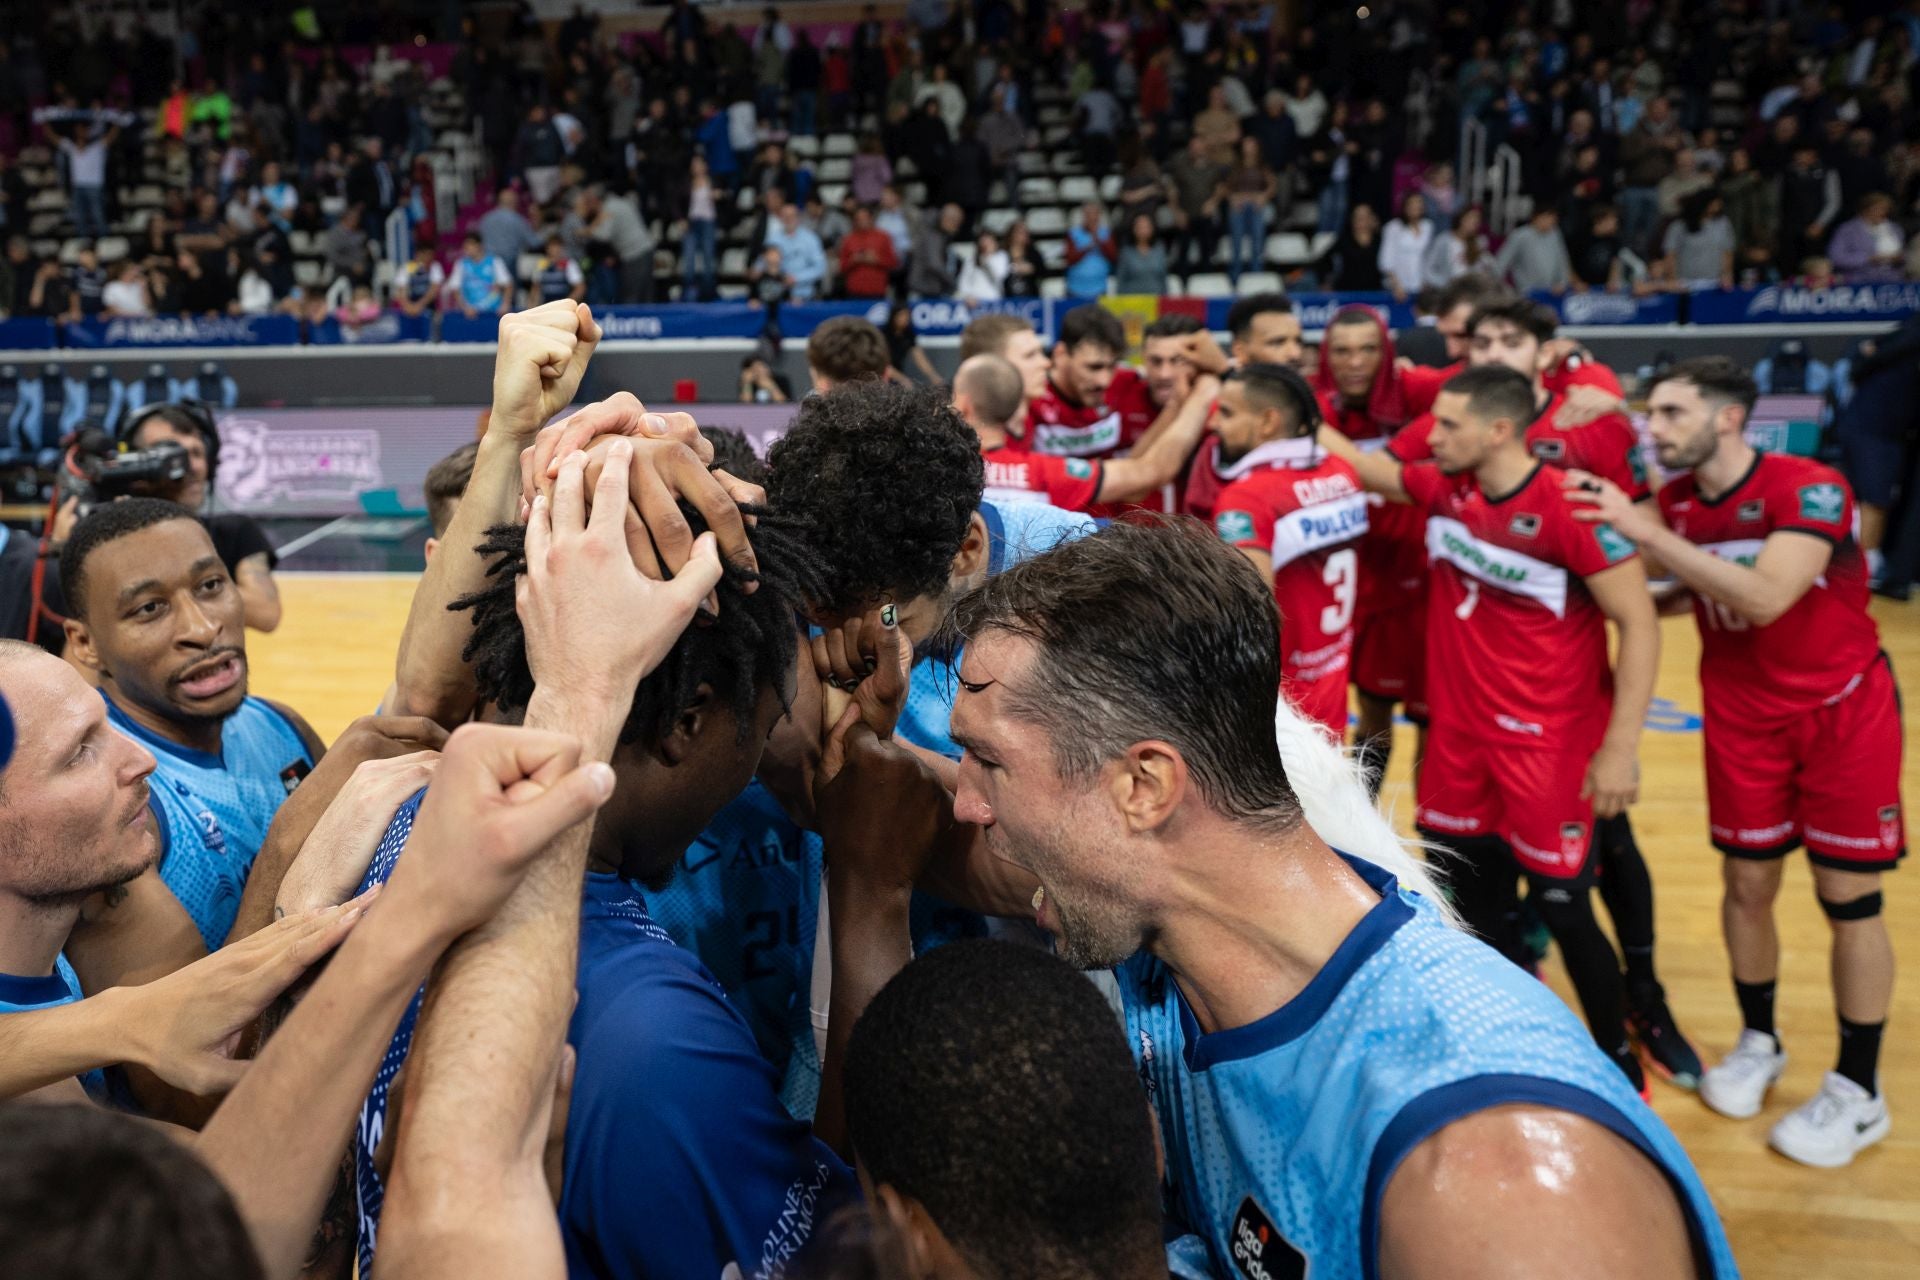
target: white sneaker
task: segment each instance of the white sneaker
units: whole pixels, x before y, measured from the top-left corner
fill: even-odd
[[[1736,1047],[1716,1065],[1704,1072],[1698,1084],[1698,1092],[1703,1101],[1716,1112],[1734,1119],[1751,1118],[1759,1113],[1768,1090],[1784,1071],[1787,1064],[1787,1055],[1777,1047],[1774,1037],[1744,1028]]]
[[[1775,1124],[1769,1142],[1775,1150],[1805,1165],[1835,1169],[1849,1164],[1856,1153],[1888,1136],[1891,1119],[1883,1098],[1871,1095],[1854,1080],[1828,1071],[1818,1094]]]

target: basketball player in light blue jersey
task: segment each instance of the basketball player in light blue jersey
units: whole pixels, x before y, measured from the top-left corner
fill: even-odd
[[[114,727],[152,752],[158,763],[149,785],[162,842],[158,875],[185,913],[207,951],[218,949],[231,933],[250,871],[279,806],[319,759],[323,748],[305,721],[284,707],[248,695],[242,600],[204,528],[185,507],[153,498],[131,498],[99,507],[79,522],[61,554],[61,575],[73,616],[66,623],[69,660],[98,685]]]
[[[1020,889],[1062,956],[1083,969],[1115,969],[1129,1046],[1159,1121],[1165,1154],[1170,1270],[1183,1275],[1334,1278],[1481,1275],[1734,1276],[1736,1267],[1716,1212],[1683,1150],[1553,993],[1444,920],[1434,905],[1380,870],[1328,847],[1303,819],[1272,730],[1279,682],[1279,627],[1265,583],[1200,527],[1117,524],[1000,573],[957,604],[954,624],[966,641],[951,732],[963,748],[954,814],[984,829],[986,852],[1005,878],[1003,912]]]

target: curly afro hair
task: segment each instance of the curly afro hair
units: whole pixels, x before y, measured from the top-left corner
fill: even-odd
[[[733,709],[742,741],[751,730],[761,690],[775,688],[786,706],[787,677],[796,662],[799,608],[822,590],[822,574],[810,548],[796,538],[790,522],[758,508],[741,508],[757,518],[747,529],[759,567],[758,574],[728,563],[717,589],[719,615],[702,615],[683,633],[661,665],[640,681],[619,741],[650,744],[662,740],[705,683],[719,702]],[[508,712],[525,708],[534,692],[522,625],[515,607],[515,583],[526,570],[524,525],[504,524],[491,527],[477,552],[489,561],[487,586],[450,604],[450,610],[471,611],[474,628],[462,656],[473,665],[479,697]],[[707,528],[702,516],[687,503],[680,507],[696,536]],[[742,588],[757,580],[759,588],[747,595]]]
[[[767,486],[769,507],[797,523],[825,566],[826,594],[811,601],[819,608],[843,616],[863,611],[884,598],[903,600],[946,592],[952,567],[982,496],[985,475],[977,436],[939,392],[886,383],[848,385],[804,401],[789,431],[769,450]]]

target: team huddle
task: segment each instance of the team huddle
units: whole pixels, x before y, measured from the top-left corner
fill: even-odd
[[[1067,313],[1053,348],[1011,316],[974,320],[950,392],[885,383],[886,342],[862,321],[829,321],[807,343],[815,388],[763,460],[738,436],[620,395],[567,413],[601,334],[588,308],[566,299],[503,318],[487,433],[428,479],[435,537],[380,708],[326,748],[293,710],[249,695],[242,605],[202,526],[181,506],[134,497],[87,514],[63,548],[67,657],[0,643],[0,686],[21,735],[0,789],[0,1079],[0,1161],[0,1272],[28,1275],[1022,1276],[1424,1276],[1476,1271],[1732,1277],[1736,1265],[1706,1187],[1647,1101],[1643,1062],[1729,1116],[1757,1115],[1786,1061],[1771,1015],[1780,858],[1804,843],[1833,929],[1841,1059],[1820,1093],[1775,1126],[1773,1145],[1806,1164],[1842,1165],[1888,1132],[1874,1071],[1893,973],[1877,881],[1904,853],[1898,712],[1838,474],[1745,444],[1753,383],[1726,360],[1685,361],[1650,388],[1657,493],[1614,377],[1525,302],[1462,283],[1439,312],[1457,368],[1405,367],[1372,310],[1336,313],[1312,369],[1284,297],[1241,299],[1227,348],[1179,317],[1149,325],[1136,371],[1118,318],[1094,305]],[[1706,1070],[1676,1025],[1654,968],[1653,883],[1627,820],[1666,607],[1700,619],[1712,841],[1727,855],[1726,935],[1745,1029],[1732,1055]],[[1420,726],[1416,820],[1435,865],[1409,855],[1373,807],[1397,705]],[[1586,1020],[1535,980],[1543,930],[1560,949]],[[71,1169],[80,1150],[145,1192],[81,1195]],[[107,1108],[170,1123],[164,1139]],[[1349,684],[1360,706],[1347,768]]]

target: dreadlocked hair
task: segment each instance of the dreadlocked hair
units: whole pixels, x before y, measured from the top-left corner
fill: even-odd
[[[717,591],[719,615],[698,615],[658,667],[640,681],[619,739],[624,744],[662,741],[703,684],[733,708],[741,741],[749,735],[761,689],[771,685],[788,708],[787,677],[795,665],[797,616],[803,601],[820,595],[826,576],[819,560],[795,532],[795,523],[758,507],[742,506],[742,515],[755,517],[747,532],[760,568],[755,572],[726,562]],[[489,561],[487,586],[450,604],[450,610],[471,611],[474,630],[463,649],[463,658],[473,666],[479,697],[508,712],[525,708],[535,687],[527,658],[524,631],[515,606],[515,583],[526,571],[525,526],[501,523],[488,529],[476,552]],[[684,501],[679,507],[696,536],[707,527],[699,512]]]

